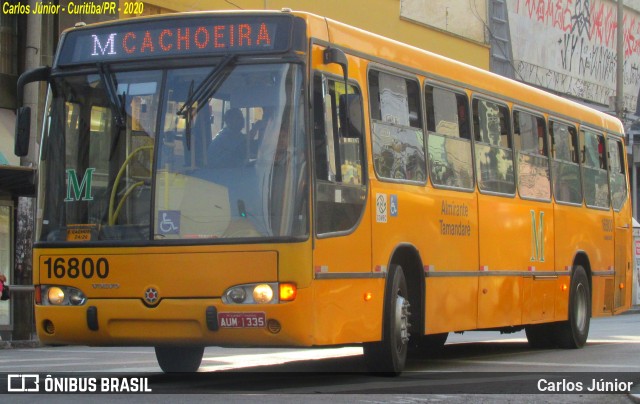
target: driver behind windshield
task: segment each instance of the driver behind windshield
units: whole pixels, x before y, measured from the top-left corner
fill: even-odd
[[[208,149],[208,163],[210,168],[225,168],[242,166],[246,159],[246,137],[242,130],[244,126],[244,118],[242,112],[236,108],[230,108],[224,115],[224,127],[211,142]]]

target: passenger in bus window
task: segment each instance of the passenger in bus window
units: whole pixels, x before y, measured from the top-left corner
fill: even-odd
[[[466,97],[460,94],[456,94],[456,99],[458,111],[459,135],[462,138],[466,139],[470,139],[470,128],[467,110],[468,107]]]
[[[226,168],[237,167],[243,164],[246,158],[246,138],[242,130],[244,123],[244,117],[241,111],[236,108],[231,108],[224,115],[224,127],[211,142],[208,151],[208,163],[211,168]]]
[[[599,164],[599,168],[602,169],[606,170],[607,168],[606,161],[606,157],[604,151],[605,147],[604,146],[604,137],[600,136],[598,136],[598,146]]]

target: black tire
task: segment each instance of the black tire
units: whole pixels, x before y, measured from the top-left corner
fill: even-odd
[[[435,334],[412,337],[409,347],[409,353],[412,357],[414,356],[424,358],[435,356],[441,353],[448,337],[449,333],[438,333],[440,334]]]
[[[575,349],[583,347],[587,340],[589,331],[591,312],[591,295],[588,278],[583,267],[579,265],[574,268],[574,272],[571,279],[569,299],[569,316],[568,320],[556,324],[556,339],[559,347],[569,349]]]
[[[535,325],[529,325],[525,327],[525,331],[528,342],[530,347],[538,349],[544,349],[553,348],[556,346],[556,342],[554,338],[555,324],[537,324]]]
[[[391,376],[396,376],[400,374],[405,366],[408,348],[409,337],[410,317],[407,285],[402,268],[396,265],[391,268],[390,275],[385,294],[383,318],[383,330],[382,341],[365,343],[363,347],[365,362],[369,371]]]
[[[204,351],[204,347],[196,346],[179,347],[171,346],[156,346],[155,351],[157,360],[160,367],[165,373],[192,372],[196,372],[198,369],[201,363]]]

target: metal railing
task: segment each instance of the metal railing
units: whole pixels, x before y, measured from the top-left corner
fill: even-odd
[[[7,286],[9,287],[11,294],[16,293],[33,293],[35,289],[34,285],[14,285],[8,284]]]
[[[0,332],[3,341],[13,343],[17,340],[24,342],[33,342],[37,340],[35,328],[35,320],[33,310],[33,303],[29,304],[27,302],[35,290],[34,285],[29,285],[7,284],[10,290],[11,296],[13,303],[10,307],[12,312],[11,317],[11,324],[9,328]],[[20,329],[20,337],[16,338],[15,332]],[[16,310],[20,311],[22,315],[17,315]]]

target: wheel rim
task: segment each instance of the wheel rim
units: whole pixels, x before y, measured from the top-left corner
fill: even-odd
[[[396,298],[396,311],[394,329],[394,333],[397,338],[396,348],[399,353],[406,347],[409,340],[409,318],[410,314],[409,309],[409,301],[402,296],[398,295]]]
[[[575,316],[575,320],[578,330],[584,330],[585,328],[588,314],[587,311],[588,304],[587,303],[587,293],[586,289],[582,283],[579,283],[576,288],[576,295]]]

